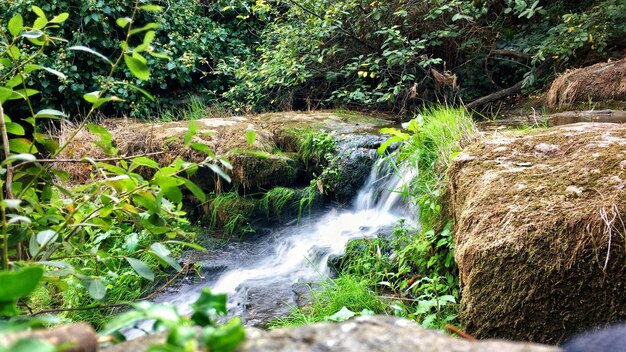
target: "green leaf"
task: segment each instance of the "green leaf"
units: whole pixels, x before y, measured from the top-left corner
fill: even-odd
[[[247,143],[251,145],[255,142],[257,134],[256,131],[251,128],[248,128],[246,131],[246,137]]]
[[[23,27],[23,18],[21,14],[17,14],[10,19],[7,27],[10,33],[15,37],[17,37],[20,33]]]
[[[9,147],[11,152],[18,153],[36,153],[37,151],[36,147],[34,146],[30,140],[23,138],[15,138],[9,140]]]
[[[178,272],[182,270],[180,266],[174,259],[169,256],[171,252],[162,243],[156,242],[151,245],[149,253],[151,253],[155,255],[173,268]]]
[[[11,58],[15,60],[18,60],[21,56],[21,52],[17,46],[9,46],[8,53]]]
[[[100,300],[104,298],[106,294],[107,289],[102,280],[96,278],[91,280],[90,281],[88,287],[88,292],[91,297],[97,300]]]
[[[157,29],[160,27],[159,24],[155,23],[148,23],[143,27],[131,30],[129,34],[132,35],[149,30],[152,30]]]
[[[141,88],[131,84],[124,84],[127,86],[141,93],[146,97],[152,101],[155,101],[155,98],[149,93],[145,90]]]
[[[155,31],[147,31],[145,35],[143,41],[143,45],[148,46],[154,41],[155,37]]]
[[[4,348],[0,348],[0,351],[5,352],[30,352],[34,351],[41,352],[53,352],[57,351],[56,347],[49,343],[36,338],[24,338],[20,339],[5,350]]]
[[[205,165],[211,169],[211,170],[217,174],[227,182],[229,183],[231,182],[231,178],[230,177],[222,168],[217,165],[213,164],[207,164]]]
[[[10,302],[29,295],[36,288],[43,276],[44,270],[39,266],[31,266],[15,271],[0,271],[0,302]]]
[[[18,136],[23,136],[25,135],[25,131],[23,127],[20,124],[12,122],[8,122],[7,124],[6,122],[6,129],[8,133]]]
[[[43,18],[47,20],[47,18],[45,14],[41,8],[33,5],[32,7],[31,7],[33,11],[38,17]]]
[[[141,9],[145,11],[157,12],[161,12],[163,9],[162,7],[157,5],[147,4],[148,5],[143,5],[139,7]]]
[[[206,195],[203,190],[192,181],[187,179],[184,180],[185,184],[185,187],[201,202],[206,202]]]
[[[341,310],[330,316],[324,318],[324,320],[338,322],[342,322],[347,320],[355,316],[355,313],[344,306]]]
[[[66,21],[69,17],[69,13],[61,13],[53,18],[51,21],[50,19],[50,23],[62,23]]]
[[[107,62],[107,63],[112,64],[112,62],[105,56],[87,47],[83,46],[71,46],[73,47],[69,47],[68,50],[79,51],[87,52],[100,58]]]
[[[67,115],[60,111],[53,109],[43,109],[36,113],[35,118],[52,118],[50,119],[64,118],[68,117]]]
[[[33,27],[33,29],[38,30],[43,29],[47,24],[48,26],[48,21],[46,18],[42,17],[38,17],[34,22]]]
[[[125,258],[134,270],[141,276],[150,281],[153,281],[155,277],[154,273],[146,263],[140,260],[133,258],[127,257]]]
[[[6,87],[0,87],[0,104],[6,102],[13,94],[13,90]]]
[[[149,168],[153,169],[157,169],[161,166],[155,161],[149,158],[142,156],[133,159],[130,167],[129,170],[133,170],[140,166],[148,167]]]
[[[27,153],[20,153],[22,154],[18,154],[10,155],[2,164],[4,165],[10,163],[14,161],[24,161],[33,162],[37,160],[37,159],[33,154]]]
[[[118,18],[116,21],[116,23],[119,27],[124,28],[130,23],[132,22],[132,19],[128,17],[124,17],[122,18]]]
[[[184,138],[183,142],[184,146],[189,146],[193,138],[196,134],[199,128],[199,127],[196,121],[191,120],[188,124],[188,129],[184,137]]]
[[[28,88],[26,89],[14,90],[12,96],[8,99],[11,100],[15,100],[24,99],[28,97],[41,93],[39,91],[32,89]]]
[[[145,81],[149,79],[150,73],[147,64],[139,59],[130,55],[124,55],[124,59],[127,66],[133,75],[139,79]]]
[[[206,326],[213,325],[219,315],[223,315],[227,313],[227,306],[226,308],[227,296],[224,294],[213,294],[209,288],[203,288],[199,297],[195,302],[190,305],[193,310],[191,318],[192,321],[201,326]]]
[[[215,326],[208,326],[203,329],[200,334],[199,339],[202,345],[206,347],[210,351],[217,351],[228,352],[233,351],[245,340],[246,332],[239,318],[235,317],[226,324],[214,327]]]
[[[45,33],[40,30],[34,30],[30,31],[27,31],[22,33],[21,36],[28,39],[36,39],[42,37],[44,34]]]

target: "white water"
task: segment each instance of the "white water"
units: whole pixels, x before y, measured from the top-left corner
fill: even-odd
[[[395,190],[401,189],[413,176],[407,172],[400,177],[383,165],[376,164],[365,184],[359,192],[351,209],[341,209],[333,208],[318,215],[314,215],[298,224],[289,225],[277,228],[272,234],[242,249],[235,247],[234,251],[240,251],[230,268],[196,284],[184,286],[174,295],[165,295],[158,300],[175,304],[185,312],[189,311],[188,305],[194,301],[204,287],[211,287],[213,292],[229,294],[229,309],[236,314],[243,304],[236,300],[241,297],[247,282],[262,283],[271,294],[280,285],[290,285],[300,282],[320,281],[328,275],[327,261],[330,255],[341,254],[350,240],[377,236],[381,229],[388,229],[398,220],[408,215],[401,194]]]

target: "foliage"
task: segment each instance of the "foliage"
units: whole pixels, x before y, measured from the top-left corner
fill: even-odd
[[[187,246],[199,247],[181,240],[190,240],[193,234],[186,231],[188,222],[182,209],[183,190],[190,192],[200,200],[206,200],[203,191],[187,178],[205,165],[224,174],[219,165],[227,167],[228,163],[214,155],[205,145],[201,148],[190,143],[195,129],[190,130],[183,143],[208,154],[203,164],[191,164],[178,159],[164,168],[147,156],[119,156],[108,130],[89,122],[95,111],[107,103],[121,100],[115,93],[119,88],[135,90],[152,99],[150,94],[126,81],[115,80],[117,68],[124,64],[130,74],[143,82],[151,77],[145,53],[160,57],[151,47],[158,24],[154,22],[142,23],[140,15],[158,13],[162,8],[136,1],[130,17],[120,17],[115,22],[126,31],[119,45],[122,49],[113,60],[85,46],[63,47],[64,40],[53,33],[61,31],[60,25],[73,18],[67,13],[49,17],[40,7],[32,6],[34,14],[32,25],[20,14],[14,15],[0,31],[0,61],[2,68],[0,79],[0,126],[2,131],[3,157],[0,169],[0,214],[3,221],[1,234],[2,286],[17,278],[23,285],[14,285],[15,291],[7,293],[0,305],[1,316],[17,316],[27,304],[24,298],[30,295],[39,287],[72,294],[58,304],[75,308],[96,308],[107,299],[125,302],[138,297],[140,293],[126,295],[123,288],[138,288],[140,283],[157,279],[155,272],[170,269],[180,271],[182,266],[172,257],[172,247]],[[83,98],[89,108],[85,118],[62,145],[43,131],[47,120],[67,118],[63,112],[53,109],[35,110],[34,99],[43,95],[31,85],[34,72],[46,72],[63,79],[67,75],[42,64],[49,49],[59,47],[91,57],[106,67],[109,73],[98,90],[85,94]],[[107,162],[91,159],[69,160],[74,163],[91,163],[95,170],[88,183],[68,189],[64,184],[66,173],[51,161],[76,139],[82,129],[98,137],[94,144],[110,157]],[[10,117],[2,111],[10,100],[12,106],[24,106],[10,110],[17,114]],[[106,294],[110,288],[116,293],[115,297]]]
[[[179,312],[175,306],[142,302],[134,304],[135,309],[120,315],[111,320],[100,334],[105,335],[116,334],[121,337],[120,330],[136,325],[147,320],[154,320],[153,332],[168,330],[165,343],[149,346],[148,351],[152,352],[183,351],[188,352],[197,351],[201,347],[210,351],[221,352],[233,351],[245,338],[245,331],[239,318],[234,318],[223,324],[218,324],[218,319],[226,314],[226,294],[214,294],[208,289],[204,289],[197,300],[191,305],[192,311],[190,319]],[[196,327],[201,327],[200,333],[196,333]]]
[[[117,111],[143,117],[151,116],[151,110],[163,104],[183,100],[191,91],[203,93],[203,102],[213,101],[228,83],[229,77],[214,70],[220,62],[232,61],[237,57],[246,57],[250,55],[255,38],[249,34],[255,32],[256,17],[248,17],[251,1],[220,0],[209,2],[198,0],[167,1],[156,0],[152,2],[162,6],[167,11],[155,12],[139,11],[137,21],[160,23],[160,28],[154,28],[153,40],[147,48],[149,52],[163,54],[173,59],[164,61],[156,57],[146,57],[146,64],[150,66],[152,74],[144,80],[137,79],[126,67],[118,71],[111,78],[151,91],[159,97],[158,101],[141,101],[137,99],[141,93],[118,86],[112,89],[112,93],[125,101],[106,107],[104,111],[112,113]],[[4,17],[16,13],[27,13],[32,5],[39,5],[45,13],[64,12],[72,14],[58,34],[69,41],[69,46],[79,45],[88,47],[108,57],[116,57],[120,50],[119,39],[125,37],[125,18],[133,12],[132,2],[117,0],[110,1],[96,0],[85,1],[77,0],[10,0],[0,2],[0,16]],[[50,47],[40,56],[43,65],[64,73],[65,77],[60,82],[42,74],[33,75],[33,83],[37,82],[37,89],[43,92],[41,101],[35,101],[35,105],[58,106],[64,101],[78,102],[78,106],[71,105],[64,108],[73,113],[83,113],[90,106],[80,102],[84,92],[96,90],[107,81],[110,68],[100,65],[97,57],[87,57],[68,50],[63,46]],[[133,41],[133,45],[141,44]]]
[[[326,104],[365,106],[388,110],[407,111],[425,101],[454,100],[458,97],[468,101],[497,89],[510,86],[524,78],[527,89],[536,87],[534,68],[547,57],[554,57],[566,67],[595,56],[606,57],[624,47],[624,3],[618,0],[603,0],[576,2],[566,1],[545,2],[534,0],[479,1],[433,0],[416,2],[347,0],[343,1],[317,0],[283,1],[263,2],[255,9],[274,14],[273,20],[263,27],[257,56],[245,62],[223,69],[235,76],[234,85],[223,95],[239,103],[246,102],[249,110],[271,109],[308,108]],[[492,56],[493,49],[517,55]],[[525,57],[532,57],[531,67],[528,62]]]

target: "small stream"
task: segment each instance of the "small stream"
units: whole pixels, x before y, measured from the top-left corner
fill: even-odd
[[[228,305],[230,314],[240,316],[246,325],[261,326],[274,318],[287,315],[295,307],[303,304],[308,297],[309,284],[320,281],[329,276],[328,257],[341,254],[350,240],[377,236],[381,232],[388,232],[398,219],[411,217],[401,194],[393,190],[401,189],[413,176],[406,172],[401,177],[394,173],[386,162],[375,164],[366,182],[356,196],[350,208],[331,207],[315,212],[299,221],[295,220],[273,229],[269,234],[257,239],[229,243],[223,248],[200,254],[196,260],[203,268],[204,278],[189,284],[183,284],[175,293],[163,293],[157,298],[158,302],[174,303],[185,313],[189,311],[188,305],[196,299],[203,288],[210,287],[213,292],[226,293],[229,298]]]

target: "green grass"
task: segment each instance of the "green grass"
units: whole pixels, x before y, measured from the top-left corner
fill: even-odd
[[[378,297],[376,293],[369,288],[368,283],[364,280],[360,280],[353,276],[343,275],[338,278],[333,280],[328,280],[321,283],[321,289],[313,291],[313,301],[308,305],[302,308],[295,309],[288,317],[275,320],[269,324],[270,328],[274,328],[290,326],[295,326],[324,321],[330,316],[336,313],[344,307],[349,309],[354,312],[359,312],[365,309],[378,313],[385,312],[386,307]]]
[[[283,187],[276,187],[267,192],[266,192],[261,200],[261,205],[265,211],[268,218],[275,216],[280,218],[282,214],[285,207],[293,205],[294,199],[296,192],[294,189]]]
[[[159,107],[155,120],[163,122],[197,120],[202,118],[223,117],[232,115],[225,107],[219,104],[209,105],[200,96],[194,95],[190,95],[186,103],[180,106]]]

